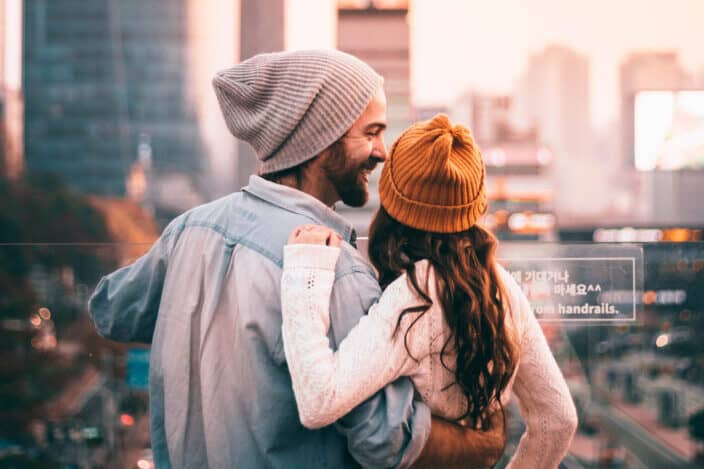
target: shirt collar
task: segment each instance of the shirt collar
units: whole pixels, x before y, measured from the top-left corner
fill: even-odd
[[[269,181],[257,175],[250,175],[249,184],[241,190],[278,207],[313,219],[316,223],[330,227],[340,234],[346,241],[355,246],[357,237],[356,232],[352,225],[332,209],[316,198],[302,191],[280,184]]]

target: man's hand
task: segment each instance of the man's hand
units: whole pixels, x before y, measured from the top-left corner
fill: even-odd
[[[293,230],[288,239],[287,244],[312,244],[325,245],[333,247],[339,247],[342,242],[342,237],[337,233],[331,229],[323,226],[309,224],[307,225],[302,225]]]
[[[487,468],[493,466],[503,454],[505,443],[505,427],[504,416],[502,412],[496,411],[491,415],[489,429],[485,431],[476,430],[468,427],[462,427],[437,417],[433,417],[430,437],[419,458],[413,465],[412,469],[420,469],[441,467],[445,469],[460,468]]]

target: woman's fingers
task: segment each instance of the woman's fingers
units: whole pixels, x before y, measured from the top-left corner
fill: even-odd
[[[300,234],[301,230],[301,227],[297,227],[291,232],[287,240],[287,244],[294,244],[295,242],[296,237]]]
[[[288,244],[316,244],[334,246],[339,247],[342,242],[341,236],[329,228],[318,225],[309,225],[302,225],[293,230],[288,239]]]
[[[331,233],[328,239],[327,245],[334,247],[340,247],[342,243],[342,237],[337,233],[333,231],[331,231]]]
[[[305,239],[309,238],[308,234],[315,229],[317,225],[306,224],[308,225],[301,225],[294,229],[291,233],[287,241],[288,244],[303,243]]]

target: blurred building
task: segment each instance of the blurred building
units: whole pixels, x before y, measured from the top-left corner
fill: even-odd
[[[237,142],[228,130],[221,113],[219,104],[212,85],[212,79],[217,72],[233,65],[238,61],[239,46],[240,0],[188,0],[187,9],[189,46],[187,50],[187,73],[189,100],[194,103],[194,110],[208,161],[207,172],[203,177],[207,182],[204,192],[207,198],[213,199],[231,192],[236,189]]]
[[[387,146],[411,123],[410,73],[410,30],[408,20],[408,1],[339,1],[337,23],[337,48],[354,55],[368,63],[380,74],[384,77],[384,84],[387,100],[387,110],[388,128],[386,132]],[[370,201],[363,209],[352,209],[342,208],[345,216],[353,222],[360,234],[366,233],[371,215],[379,206],[378,195],[378,178],[381,170],[377,170],[371,175],[369,187]]]
[[[590,113],[590,67],[588,58],[564,46],[550,45],[540,52],[530,56],[525,70],[519,80],[515,95],[515,110],[516,121],[520,127],[528,129],[533,128],[537,129],[541,141],[551,147],[557,154],[566,156],[572,161],[579,158],[583,158],[590,153],[591,134]]]
[[[391,140],[410,124],[411,114],[410,85],[410,30],[408,20],[408,1],[346,2],[342,0],[339,4],[337,23],[337,48],[354,55],[368,63],[384,77],[384,84],[387,100],[387,114],[389,125],[387,135]],[[361,7],[354,7],[353,4],[361,4]]]
[[[21,175],[23,167],[22,148],[22,96],[20,78],[20,54],[15,45],[21,43],[21,20],[22,2],[18,0],[8,0],[0,2],[0,176],[15,180]]]
[[[556,239],[557,220],[554,209],[554,192],[552,180],[552,154],[549,149],[535,141],[525,140],[518,140],[499,142],[482,146],[482,151],[487,169],[487,193],[489,201],[489,211],[482,223],[494,232],[500,239],[515,240],[537,240],[552,241]]]
[[[637,101],[643,103],[644,92],[666,92],[663,96],[683,90],[696,90],[695,80],[681,64],[677,52],[667,51],[665,52],[640,52],[631,54],[624,59],[620,68],[621,116],[621,133],[623,153],[623,168],[625,173],[631,173],[634,184],[633,192],[637,202],[636,206],[639,217],[635,224],[661,227],[676,226],[701,227],[704,222],[704,206],[698,202],[701,197],[701,188],[704,183],[704,168],[671,165],[667,161],[642,171],[636,171],[636,121],[640,120],[649,125],[663,117],[663,112],[659,110],[636,113]],[[669,124],[672,136],[683,129],[677,129],[678,124],[674,121]],[[675,151],[669,154],[669,159],[676,160],[682,157]],[[704,126],[704,115],[700,109],[699,121],[698,126]],[[684,137],[691,140],[693,133]],[[651,145],[660,145],[664,142],[655,142]],[[674,113],[671,107],[667,112]]]
[[[187,53],[189,46],[187,0],[139,0],[109,1],[53,0],[49,2],[24,2],[23,85],[25,100],[24,152],[27,171],[55,173],[71,187],[87,193],[124,197],[130,167],[137,160],[140,145],[149,144],[153,175],[157,179],[163,174],[177,174],[193,193],[200,194],[205,154],[187,81]],[[158,209],[162,201],[154,202]]]
[[[298,50],[328,48],[334,48],[336,40],[336,21],[337,11],[335,2],[328,0],[235,0],[239,22],[236,28],[239,60],[245,60],[257,54],[285,50]],[[253,149],[244,141],[237,141],[236,156],[234,172],[234,182],[229,190],[236,190],[248,184],[250,175],[257,173],[259,164]],[[201,4],[194,0],[195,10],[197,12]]]
[[[474,94],[472,102],[472,131],[478,142],[492,142],[505,140],[510,138],[512,132],[511,119],[511,114],[513,102],[512,97],[504,95],[482,95]]]
[[[450,107],[441,105],[432,105],[416,106],[414,105],[412,110],[413,116],[413,122],[423,121],[430,120],[435,116],[440,113],[447,114],[452,118],[454,118],[454,111]]]
[[[634,163],[634,145],[635,99],[638,92],[660,90],[681,90],[690,86],[692,79],[680,63],[677,52],[639,52],[628,55],[622,62],[620,66],[621,125],[622,133],[623,161],[627,167],[632,167]]]
[[[514,125],[514,100],[512,96],[484,94],[473,92],[466,92],[458,98],[450,110],[450,116],[454,122],[462,124],[470,128],[475,139],[482,145],[516,139],[527,139],[537,141],[537,136],[535,130],[530,128],[519,132]]]
[[[590,107],[590,58],[564,46],[552,45],[531,56],[517,87],[515,96],[516,124],[521,128],[537,132],[539,142],[547,147],[554,156],[551,166],[554,209],[560,223],[596,223],[610,202],[613,187],[610,181],[609,159],[595,153],[593,133],[591,126]],[[585,203],[583,195],[590,193],[589,203]]]
[[[466,92],[458,98],[448,112],[453,121],[469,127],[482,152],[487,172],[487,193],[489,200],[489,212],[482,222],[501,239],[534,239],[553,240],[556,235],[556,224],[552,206],[553,198],[552,168],[553,154],[539,139],[535,129],[517,129],[513,124],[513,100],[511,96]]]
[[[261,53],[285,50],[285,0],[241,0],[241,19],[239,35],[240,48],[239,53],[240,60],[244,60]],[[257,172],[258,162],[253,149],[245,141],[239,141],[237,149],[236,190],[248,184],[250,175]]]

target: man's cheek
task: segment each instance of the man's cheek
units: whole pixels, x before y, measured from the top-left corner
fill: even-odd
[[[346,149],[348,154],[351,153],[356,155],[363,154],[371,154],[373,149],[373,145],[364,138],[360,138],[350,142]]]

